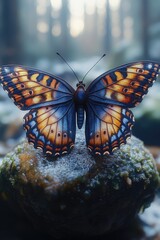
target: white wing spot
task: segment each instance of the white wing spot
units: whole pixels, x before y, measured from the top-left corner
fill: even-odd
[[[151,69],[153,65],[151,63],[149,64],[148,65],[148,69]]]
[[[4,67],[4,71],[7,73],[11,72],[9,70],[9,68],[5,67]]]

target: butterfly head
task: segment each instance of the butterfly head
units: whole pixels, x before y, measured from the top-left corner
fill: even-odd
[[[83,81],[79,81],[76,85],[77,89],[78,88],[80,87],[85,88],[85,83],[84,85]]]

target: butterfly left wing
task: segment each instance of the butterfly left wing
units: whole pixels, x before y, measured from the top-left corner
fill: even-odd
[[[87,92],[88,98],[94,101],[109,104],[115,104],[126,107],[134,107],[139,104],[142,100],[144,95],[148,92],[148,88],[151,87],[157,76],[159,72],[160,66],[158,63],[149,61],[142,61],[140,62],[136,62],[127,64],[116,68],[104,73],[92,82],[88,87]]]
[[[75,108],[74,103],[70,101],[71,102],[56,106],[39,107],[41,108],[31,109],[24,117],[25,122],[24,127],[27,133],[26,134],[29,142],[34,144],[34,148],[41,148],[44,154],[55,156],[61,155],[70,151],[74,144],[75,138],[76,123],[75,118]]]
[[[69,84],[59,77],[53,75],[33,68],[15,65],[7,65],[0,68],[0,82],[4,89],[8,94],[15,104],[22,110],[28,110],[37,107],[48,106],[52,104],[59,104],[64,103],[71,100],[75,91]]]
[[[121,146],[121,145],[126,143],[127,138],[129,138],[131,134],[131,129],[133,125],[134,121],[134,118],[132,113],[129,109],[114,105],[98,104],[94,102],[90,101],[87,103],[86,112],[86,129],[85,127],[86,143],[88,148],[91,152],[92,154],[96,155],[101,155],[112,154],[113,151]]]

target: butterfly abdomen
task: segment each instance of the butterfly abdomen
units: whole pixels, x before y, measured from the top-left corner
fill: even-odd
[[[86,93],[84,87],[84,85],[83,84],[79,84],[75,93],[75,101],[77,113],[77,124],[79,129],[81,129],[83,125],[84,119],[84,108],[86,100]]]
[[[83,106],[79,106],[77,110],[77,124],[79,129],[81,129],[83,125],[84,119],[84,110]]]

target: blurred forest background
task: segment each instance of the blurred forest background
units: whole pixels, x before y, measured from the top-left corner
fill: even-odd
[[[91,1],[83,0],[16,0],[12,1],[8,0],[0,0],[0,64],[15,63],[35,65],[39,62],[50,65],[54,60],[57,61],[57,56],[54,54],[58,51],[62,53],[67,59],[78,61],[83,58],[87,59],[107,53],[107,61],[109,65],[116,65],[133,60],[144,59],[149,59],[160,60],[160,1],[156,0],[93,0]]]
[[[107,55],[89,74],[86,81],[92,81],[100,74],[109,69],[125,63],[142,59],[147,59],[160,61],[160,0],[153,0],[75,0],[0,0],[0,65],[11,63],[32,66],[59,75],[69,80],[71,84],[75,85],[76,81],[71,71],[65,63],[60,60],[56,54],[57,51],[63,55],[73,68],[80,78],[92,67],[99,57],[106,53]],[[139,117],[139,127],[135,134],[145,141],[148,145],[160,145],[159,137],[160,135],[160,93],[160,85],[159,83],[152,88],[150,93],[139,107],[134,110],[136,117],[136,121]],[[8,146],[15,144],[15,140],[25,132],[21,129],[23,112],[17,109],[2,89],[0,89],[0,130],[1,134],[0,145],[0,155],[4,154],[4,144]],[[157,121],[151,123],[150,119]],[[153,125],[156,129],[149,127]],[[149,141],[146,140],[149,135]],[[149,128],[151,132],[147,132]]]

